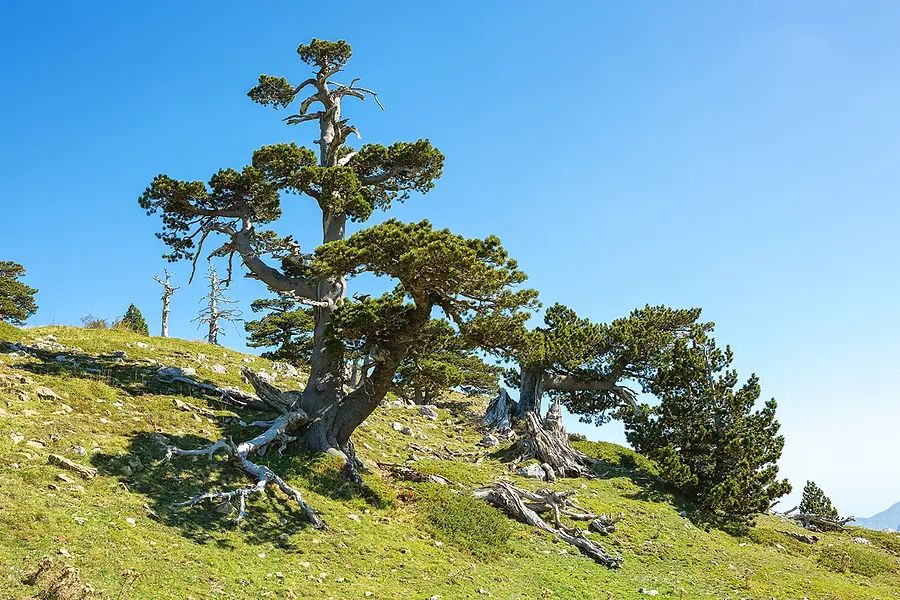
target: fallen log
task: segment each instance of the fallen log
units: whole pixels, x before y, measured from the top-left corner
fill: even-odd
[[[473,496],[484,500],[502,509],[513,518],[537,528],[554,537],[576,547],[583,553],[599,563],[610,568],[617,568],[621,566],[622,558],[611,555],[601,545],[587,537],[585,532],[577,528],[570,528],[563,525],[560,517],[565,516],[578,520],[598,519],[597,516],[579,509],[568,497],[572,492],[552,492],[546,489],[533,493],[500,481],[491,485],[479,488],[472,492]],[[551,525],[542,519],[538,512],[552,512],[555,526]]]
[[[48,463],[67,469],[76,473],[87,479],[91,479],[95,477],[98,472],[96,468],[84,466],[74,462],[64,457],[54,454],[50,454],[48,457]]]

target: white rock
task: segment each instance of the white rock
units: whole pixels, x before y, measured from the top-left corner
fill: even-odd
[[[854,537],[850,539],[852,542],[864,545],[870,545],[870,541],[867,539],[863,537]]]
[[[436,406],[432,405],[425,405],[419,407],[419,413],[423,416],[430,420],[437,420],[438,416]]]
[[[516,473],[521,476],[542,480],[546,480],[546,474],[543,468],[537,464],[532,463],[516,469]]]
[[[408,425],[403,427],[400,431],[400,433],[405,434],[403,435],[414,436],[415,435],[413,429]]]
[[[361,522],[360,519],[359,515],[353,514],[349,514],[348,513],[347,518],[356,522],[359,523]]]
[[[393,422],[391,426],[394,431],[400,431],[403,429],[403,425],[401,423],[397,422]]]
[[[659,594],[658,590],[653,589],[640,588],[639,593],[651,596],[655,596]]]
[[[157,371],[157,377],[172,378],[181,376],[185,375],[184,374],[183,370],[177,367],[160,367]]]
[[[195,369],[190,367],[185,367],[187,368],[182,369],[182,374],[185,376],[193,376],[197,373]]]
[[[145,349],[149,348],[149,345],[145,343],[141,342],[137,342],[136,344],[135,342],[135,346],[139,348]]]
[[[274,362],[272,365],[272,370],[276,372],[281,373],[288,377],[297,378],[299,374],[298,370],[292,365],[288,363],[282,362]]]
[[[486,447],[493,447],[499,445],[499,441],[497,437],[491,434],[488,434],[477,444]]]
[[[129,517],[125,519],[126,523],[127,523],[132,526],[136,526],[136,520],[133,518]]]
[[[221,365],[216,364],[211,367],[212,371],[219,374],[227,374],[228,372],[227,368]]]

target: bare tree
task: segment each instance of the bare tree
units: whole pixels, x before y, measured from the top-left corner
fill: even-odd
[[[194,321],[203,324],[208,324],[208,332],[207,341],[211,344],[218,345],[218,337],[221,331],[220,322],[225,321],[235,322],[240,321],[241,311],[236,308],[228,308],[229,306],[237,303],[237,301],[227,298],[224,293],[222,283],[218,276],[214,265],[210,261],[208,274],[209,292],[200,302],[206,302],[206,306],[202,308],[199,315]]]
[[[161,333],[162,337],[169,337],[168,332],[168,320],[170,312],[170,300],[175,291],[182,288],[171,285],[170,280],[171,276],[167,269],[164,269],[165,280],[161,280],[157,275],[152,278],[163,287],[164,289],[162,297],[162,310]]]

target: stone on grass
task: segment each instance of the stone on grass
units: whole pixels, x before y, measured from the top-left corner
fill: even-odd
[[[221,365],[217,364],[216,364],[211,367],[212,371],[219,374],[227,374],[228,372],[227,368]]]
[[[533,463],[521,467],[516,470],[516,473],[521,476],[531,478],[537,479],[542,481],[546,480],[546,474],[544,470],[540,465]]]
[[[430,420],[437,420],[438,416],[436,406],[432,405],[425,405],[419,407],[419,413],[423,416]]]

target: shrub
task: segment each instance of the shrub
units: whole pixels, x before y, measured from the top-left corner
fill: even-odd
[[[457,494],[446,487],[436,484],[418,484],[416,488],[416,505],[426,522],[432,527],[449,543],[466,552],[483,559],[508,551],[508,543],[512,534],[512,526],[505,515],[485,502],[463,493]]]
[[[81,320],[83,328],[87,329],[98,330],[108,329],[109,325],[106,319],[98,318],[89,313],[83,316]]]
[[[9,261],[0,261],[0,320],[15,324],[22,324],[38,310],[34,297],[38,290],[30,287],[18,280],[25,275],[25,269],[19,264]]]

